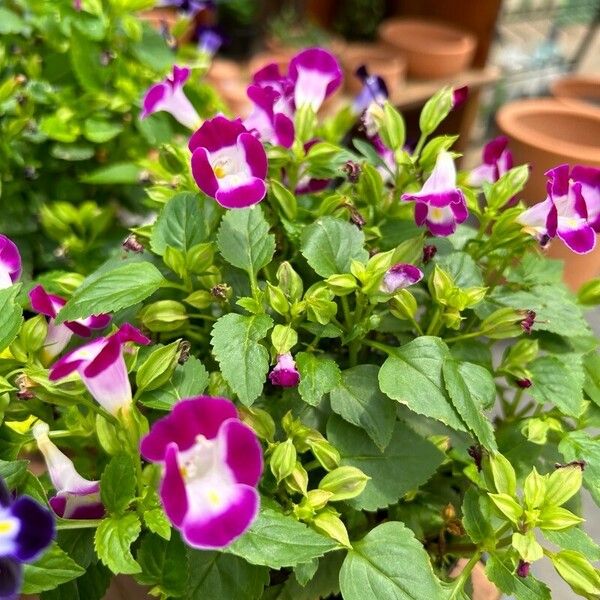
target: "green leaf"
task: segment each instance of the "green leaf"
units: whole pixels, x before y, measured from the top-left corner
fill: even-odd
[[[331,391],[330,401],[332,410],[350,423],[365,430],[382,452],[391,440],[396,418],[396,406],[394,402],[379,390],[378,377],[379,366],[371,365],[360,365],[344,371],[339,385]]]
[[[4,482],[9,490],[15,490],[20,488],[24,481],[27,473],[27,469],[28,461],[24,460],[8,461],[0,460],[0,477]]]
[[[89,140],[95,143],[103,143],[112,139],[124,130],[121,124],[97,118],[91,117],[84,122],[84,136]]]
[[[17,284],[0,290],[0,352],[12,343],[18,333],[22,323],[23,323],[22,310],[21,306],[16,302],[16,298],[20,290],[21,285]]]
[[[391,398],[407,406],[411,410],[419,414],[436,419],[455,429],[464,431],[465,427],[446,396],[442,375],[442,365],[450,356],[446,344],[438,337],[422,336],[401,347],[388,357],[379,371],[379,379],[380,389]]]
[[[95,150],[92,145],[78,144],[54,144],[50,151],[50,155],[61,160],[72,161],[82,161],[90,159],[95,154]]]
[[[122,512],[127,508],[134,497],[136,492],[136,479],[135,466],[132,457],[124,452],[113,457],[104,470],[100,480],[101,499],[103,504],[110,513],[118,513]]]
[[[269,365],[269,355],[267,349],[258,342],[265,338],[273,323],[272,319],[266,315],[243,316],[235,313],[230,313],[220,318],[215,324],[212,330],[212,337],[213,353],[218,361],[224,378],[243,404],[250,406],[262,391]]]
[[[96,530],[95,539],[95,547],[97,555],[107,567],[116,574],[134,574],[141,572],[141,567],[134,559],[131,553],[130,546],[139,536],[141,529],[140,519],[132,512],[119,517],[114,516],[104,519]]]
[[[60,547],[72,558],[80,565],[85,568],[88,568],[92,562],[97,560],[94,549],[94,530],[90,528],[82,529],[69,529],[59,531],[57,535],[57,541]]]
[[[270,262],[275,251],[275,239],[273,234],[269,234],[269,225],[264,217],[260,205],[255,207],[229,211],[224,216],[216,238],[219,251],[227,262],[247,272],[256,274],[259,270]]]
[[[76,29],[74,27],[71,31],[71,42],[69,56],[74,75],[86,92],[98,92],[103,91],[111,73],[106,69],[101,68],[101,55],[104,50],[102,46],[90,40]]]
[[[491,582],[497,585],[500,590],[507,594],[512,594],[516,600],[550,600],[551,596],[550,591],[547,586],[536,579],[531,575],[525,578],[518,577],[515,573],[515,567],[508,557],[501,558],[493,553],[486,564],[486,573]]]
[[[597,440],[592,438],[585,431],[573,431],[566,435],[559,444],[559,450],[563,455],[567,461],[580,460],[584,460],[586,463],[583,473],[584,484],[588,488],[596,503],[600,507],[600,445]]]
[[[269,583],[268,568],[252,565],[242,559],[227,553],[189,550],[189,579],[185,595],[185,600],[231,600],[257,600],[262,597],[264,587]]]
[[[363,539],[355,543],[344,561],[340,574],[340,587],[344,600],[413,600],[438,599],[442,597],[442,588],[432,569],[428,556],[420,542],[416,540],[412,531],[399,522],[386,522],[370,531]]]
[[[165,540],[170,540],[172,533],[171,525],[163,509],[161,507],[147,510],[143,513],[143,519],[146,526],[151,532],[155,533]]]
[[[140,584],[153,586],[154,590],[162,592],[165,596],[180,597],[185,593],[188,576],[188,558],[185,545],[178,535],[172,535],[169,542],[159,537],[151,534],[144,537],[137,554],[137,559],[142,569],[141,573],[136,575],[136,579]]]
[[[164,280],[162,275],[155,266],[148,262],[127,263],[105,272],[96,272],[86,278],[57,316],[57,323],[62,323],[67,320],[74,320],[96,314],[113,312],[131,306],[144,300],[156,291]]]
[[[328,393],[339,384],[341,377],[339,368],[333,359],[307,352],[301,352],[296,355],[296,361],[301,377],[298,389],[301,397],[304,401],[312,406],[317,406],[320,402],[323,396]]]
[[[138,60],[154,71],[163,72],[171,67],[175,58],[172,51],[167,44],[163,36],[148,25],[144,23],[142,38],[140,41],[133,44],[132,49],[133,53]]]
[[[85,569],[80,566],[63,551],[58,545],[54,544],[51,548],[44,553],[40,558],[33,563],[24,565],[24,580],[21,592],[25,594],[37,594],[43,591],[53,589],[61,584],[74,579],[85,573]]]
[[[368,253],[364,247],[365,240],[364,235],[357,227],[349,223],[333,217],[327,216],[319,219],[305,229],[302,236],[301,252],[315,272],[323,277],[328,277],[337,273],[349,273],[352,259],[365,263],[368,258]]]
[[[99,168],[80,177],[81,182],[94,185],[125,185],[138,183],[141,170],[136,164],[128,162],[117,162],[107,166]]]
[[[22,18],[14,12],[4,7],[0,7],[0,34],[4,35],[9,34],[26,34],[29,32],[30,28]]]
[[[484,287],[484,281],[480,268],[471,256],[464,252],[455,252],[442,256],[436,257],[435,262],[451,276],[456,286],[460,288],[477,287]]]
[[[462,523],[471,540],[475,543],[483,542],[484,540],[493,538],[493,528],[490,522],[491,517],[490,504],[486,497],[479,494],[475,488],[469,488],[465,494],[462,506]]]
[[[100,563],[96,563],[88,566],[84,574],[75,579],[65,583],[52,590],[44,592],[40,595],[40,600],[104,600],[112,575],[109,570]]]
[[[584,531],[578,527],[570,527],[570,528],[557,531],[544,530],[543,534],[546,539],[560,548],[564,550],[571,550],[576,551],[584,555],[590,562],[595,562],[600,560],[600,546]]]
[[[333,415],[329,420],[327,426],[327,438],[339,451],[342,457],[341,464],[357,467],[371,478],[362,494],[350,502],[353,506],[361,510],[373,511],[387,506],[396,502],[405,494],[420,487],[433,475],[444,459],[444,455],[431,443],[418,435],[401,422],[396,422],[391,441],[383,452],[375,445],[366,432]]]
[[[253,564],[266,566],[276,569],[295,566],[321,556],[337,547],[336,541],[323,536],[299,522],[293,517],[284,515],[272,509],[263,508],[256,521],[246,533],[229,547],[226,551],[241,557]]]
[[[197,194],[186,192],[176,195],[166,204],[159,216],[152,230],[151,247],[154,252],[162,256],[168,246],[186,253],[195,245],[207,241],[218,216],[218,211],[214,206],[209,204]]]
[[[209,380],[209,375],[206,369],[200,360],[195,357],[190,356],[184,365],[179,365],[176,367],[173,375],[168,383],[159,389],[147,391],[140,397],[140,402],[146,406],[160,410],[170,411],[175,403],[182,399],[192,397],[201,394],[207,387]]]
[[[481,445],[493,452],[497,451],[497,446],[492,425],[483,412],[483,405],[482,398],[488,398],[490,389],[495,396],[495,385],[491,375],[487,369],[471,363],[459,363],[448,358],[443,364],[443,376],[446,389],[455,408]]]
[[[577,417],[581,415],[584,408],[583,402],[582,387],[574,376],[572,369],[568,368],[557,356],[544,356],[536,359],[527,366],[530,371],[533,384],[527,391],[539,404],[550,403],[557,406],[565,415]]]

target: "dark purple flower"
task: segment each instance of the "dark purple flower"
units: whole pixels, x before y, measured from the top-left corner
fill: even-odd
[[[413,265],[404,263],[399,263],[392,266],[384,275],[381,288],[385,293],[392,294],[399,290],[410,286],[420,281],[423,277],[423,273],[420,269]]]
[[[343,169],[346,174],[348,181],[355,184],[359,181],[361,170],[360,164],[351,160],[349,160],[344,164]]]
[[[105,510],[100,498],[100,486],[99,481],[91,481],[84,478],[77,472],[73,463],[49,438],[49,426],[43,422],[38,422],[33,428],[33,434],[39,450],[44,457],[49,475],[56,492],[54,496],[49,499],[50,506],[59,517],[67,519],[98,519],[103,517]]]
[[[464,86],[459,88],[454,88],[452,94],[452,108],[455,109],[462,105],[467,99],[469,94],[469,90],[468,86]]]
[[[521,327],[525,333],[530,334],[534,324],[536,316],[536,312],[532,310],[525,310],[524,313],[524,318],[521,322]]]
[[[520,379],[516,380],[517,386],[520,388],[525,389],[529,388],[533,385],[532,384],[531,380],[527,378],[522,378],[524,379]]]
[[[292,119],[283,112],[275,112],[275,107],[282,94],[270,86],[260,86],[252,83],[247,90],[247,94],[254,107],[249,117],[245,119],[244,126],[250,131],[255,130],[262,141],[268,142],[288,148],[292,146],[294,139],[294,124]]]
[[[295,361],[290,353],[286,353],[277,356],[277,363],[269,374],[269,380],[273,385],[283,387],[296,387],[300,380],[300,375],[296,367]]]
[[[20,253],[16,245],[6,236],[0,234],[0,290],[11,286],[20,278],[22,270]]]
[[[451,155],[445,151],[439,153],[433,170],[420,191],[403,194],[401,199],[405,201],[415,201],[415,220],[418,226],[426,225],[433,236],[447,236],[455,232],[457,225],[465,221],[468,216],[466,201],[462,191],[456,185],[456,169]]]
[[[557,236],[573,251],[578,254],[584,254],[592,251],[596,244],[596,232],[592,224],[598,227],[598,216],[600,212],[600,170],[589,167],[575,167],[570,176],[568,164],[563,164],[548,171],[547,198],[523,212],[518,219],[526,228],[540,238],[547,236],[552,239]],[[576,181],[575,176],[582,179]]]
[[[336,58],[329,52],[321,48],[309,48],[294,56],[290,62],[288,73],[289,77],[294,83],[294,98],[296,109],[308,104],[316,112],[321,106],[324,100],[340,87],[342,80],[342,71]]]
[[[194,179],[202,191],[226,208],[242,208],[254,205],[261,201],[266,195],[267,156],[264,148],[260,141],[247,130],[239,119],[231,120],[220,114],[202,124],[189,140],[189,148],[192,153],[191,165]]]
[[[42,285],[36,285],[29,293],[30,302],[33,310],[48,317],[48,328],[43,350],[44,355],[47,360],[55,358],[66,346],[74,333],[82,337],[90,337],[93,330],[102,330],[112,321],[110,315],[103,314],[90,316],[86,318],[74,321],[68,321],[63,324],[57,325],[55,321],[57,314],[66,303],[64,299],[58,296],[47,294]]]
[[[472,445],[467,450],[468,455],[472,458],[476,466],[478,472],[481,472],[482,468],[483,454],[483,449],[481,445]]]
[[[427,264],[434,258],[437,253],[437,247],[433,245],[425,245],[423,248],[423,264]]]
[[[516,572],[519,577],[524,578],[528,576],[530,571],[530,563],[526,562],[521,559],[520,559],[517,567]]]
[[[484,147],[482,155],[483,163],[471,171],[468,178],[468,183],[473,186],[480,187],[484,182],[493,183],[513,167],[513,159],[512,154],[508,148],[508,138],[504,136],[500,136],[489,141]]]
[[[22,563],[31,562],[38,558],[53,540],[55,533],[54,520],[50,511],[28,496],[23,496],[13,499],[3,480],[0,477],[0,598],[12,600],[18,598],[22,579]]]
[[[181,12],[192,17],[202,10],[215,10],[215,2],[211,0],[162,0],[156,5],[160,6],[173,7],[177,8]]]
[[[357,69],[356,76],[363,82],[363,87],[354,100],[352,104],[352,109],[355,114],[361,114],[369,110],[372,104],[380,107],[384,105],[389,95],[387,87],[384,80],[380,77],[376,75],[370,75],[364,65]],[[369,133],[367,126],[367,135],[374,135],[374,133]]]
[[[183,125],[191,129],[195,128],[200,121],[200,117],[184,92],[183,87],[190,75],[190,68],[186,67],[179,67],[174,65],[171,75],[167,76],[164,80],[150,87],[146,93],[143,100],[143,108],[140,118],[144,119],[152,113],[160,111],[164,111],[168,112]]]
[[[150,432],[141,442],[141,453],[147,460],[161,464],[163,468],[160,496],[167,516],[190,546],[202,549],[219,549],[229,545],[249,528],[258,514],[260,498],[256,488],[263,470],[262,449],[254,431],[240,420],[234,404],[226,398],[201,396],[178,402],[169,415],[155,422]]]
[[[132,392],[123,355],[123,346],[129,342],[146,345],[151,341],[137,329],[129,324],[123,324],[118,331],[110,336],[97,338],[83,345],[64,356],[51,367],[49,379],[55,381],[64,378],[76,370],[89,392],[100,405],[111,414],[116,415],[121,411],[128,411],[132,403]]]
[[[223,38],[214,27],[204,27],[197,32],[198,38],[198,44],[197,46],[199,51],[212,57],[216,54],[223,43]]]

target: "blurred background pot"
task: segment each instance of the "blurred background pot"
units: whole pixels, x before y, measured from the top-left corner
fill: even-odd
[[[551,98],[513,101],[503,106],[496,115],[499,128],[510,140],[509,144],[516,164],[529,163],[531,168],[529,181],[521,196],[527,204],[531,205],[546,199],[546,171],[560,164],[567,163],[571,166],[578,164],[600,167],[600,112],[592,109],[574,108]],[[583,255],[574,254],[558,240],[553,240],[548,251],[549,257],[565,260],[565,280],[572,289],[576,289],[583,283],[600,274],[600,244],[590,253]]]
[[[551,86],[551,92],[554,97],[565,105],[575,108],[580,108],[594,110],[600,112],[600,76],[588,75],[573,75],[557,79]]]
[[[476,38],[471,34],[444,23],[417,19],[390,19],[382,23],[378,29],[380,39],[385,43],[400,50],[406,56],[408,74],[417,78],[439,78],[452,76],[468,68],[472,61],[476,48]]]

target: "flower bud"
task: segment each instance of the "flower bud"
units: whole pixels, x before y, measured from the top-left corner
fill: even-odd
[[[34,353],[35,352],[42,348],[46,339],[48,327],[45,317],[42,315],[36,315],[36,316],[24,322],[19,335],[20,339],[27,351]]]
[[[210,292],[213,297],[221,301],[226,301],[231,297],[232,293],[232,289],[228,284],[224,283],[219,283],[212,286]]]
[[[502,455],[498,453],[490,457],[489,464],[494,485],[497,492],[511,496],[515,496],[516,492],[516,474],[514,469],[508,460]]]
[[[495,339],[502,339],[516,337],[522,334],[522,329],[519,323],[523,318],[520,311],[508,307],[498,309],[488,316],[481,324],[481,330],[484,331],[486,336]]]
[[[325,507],[333,495],[331,492],[319,489],[315,489],[307,492],[306,498],[302,501],[310,506],[313,510],[318,511]]]
[[[520,324],[521,324],[522,329],[525,333],[530,334],[532,329],[535,322],[536,315],[535,311],[531,310],[526,310],[528,311],[524,311],[524,317]]]
[[[319,489],[333,493],[329,501],[338,501],[351,499],[356,497],[362,493],[370,477],[364,474],[360,469],[350,466],[341,466],[328,473],[321,481],[319,485]]]
[[[247,425],[252,428],[258,437],[270,442],[273,441],[276,429],[274,420],[267,411],[256,407],[250,407],[240,406],[238,408],[238,412],[242,421]]]
[[[337,274],[329,277],[325,281],[329,289],[337,296],[344,296],[349,294],[358,288],[357,282],[353,275],[349,274]]]
[[[528,378],[522,378],[524,379],[520,379],[516,380],[516,383],[519,388],[524,389],[528,389],[532,384],[531,380]]]
[[[149,331],[156,332],[173,332],[187,325],[188,319],[185,307],[179,302],[171,300],[161,300],[148,305],[142,309],[139,314],[140,321]]]
[[[459,88],[454,88],[452,91],[452,108],[453,110],[461,106],[467,99],[469,95],[469,90],[468,86],[464,86]]]
[[[419,282],[423,277],[423,272],[418,268],[413,265],[405,263],[397,263],[388,269],[385,274],[381,286],[381,291],[391,294]]]
[[[535,539],[533,530],[529,530],[525,535],[518,532],[513,533],[512,538],[512,545],[517,551],[522,559],[528,563],[531,563],[543,558],[543,548]]]
[[[175,273],[181,278],[185,277],[187,272],[186,265],[185,256],[181,250],[167,245],[163,257],[163,262]]]
[[[525,503],[528,508],[539,508],[543,504],[546,492],[546,478],[540,475],[534,467],[525,480],[524,485],[524,499]]]
[[[311,523],[314,528],[330,537],[344,546],[350,548],[351,546],[346,527],[336,513],[328,509],[324,509],[313,518]]]
[[[296,465],[297,453],[291,438],[284,442],[277,444],[270,458],[270,468],[278,483],[290,475],[293,471]]]
[[[453,89],[446,87],[435,93],[425,104],[420,115],[419,125],[422,135],[428,135],[434,132],[441,123],[449,114],[453,107]]]
[[[519,560],[518,567],[517,565],[516,573],[519,577],[524,578],[528,576],[530,571],[530,563],[527,562],[522,560]]]
[[[195,308],[201,310],[208,308],[214,301],[214,297],[209,291],[205,290],[197,290],[185,298],[184,301]]]
[[[573,550],[562,550],[549,556],[555,568],[562,578],[570,585],[574,592],[584,597],[591,598],[600,596],[600,574],[581,552]]]
[[[326,471],[331,471],[337,467],[341,459],[340,455],[337,449],[324,438],[315,438],[317,439],[307,438],[306,442],[317,460]]]
[[[284,482],[287,489],[292,493],[298,493],[302,495],[307,495],[308,477],[308,473],[301,463],[297,461],[292,473],[285,478]]]
[[[522,516],[524,511],[518,502],[512,497],[504,493],[488,493],[488,495],[493,502],[497,509],[513,523],[517,524]]]
[[[277,278],[280,288],[291,302],[296,302],[301,299],[303,292],[303,283],[301,278],[294,270],[289,262],[285,261],[279,267],[277,271]]]
[[[423,248],[422,259],[424,264],[428,264],[435,256],[437,252],[437,250],[436,246],[432,245],[425,245]]]
[[[298,339],[298,333],[288,325],[283,325],[277,324],[273,329],[271,333],[271,340],[274,348],[278,355],[283,355],[289,352],[293,346],[297,345]]]
[[[569,528],[581,523],[585,520],[570,511],[560,506],[553,505],[544,507],[540,512],[537,525],[542,529],[558,531]]]
[[[189,249],[185,257],[185,262],[189,271],[196,274],[206,273],[213,264],[214,260],[215,248],[213,243],[202,243],[193,246]]]
[[[582,468],[577,464],[573,464],[558,468],[549,476],[546,488],[545,505],[560,506],[577,493],[581,487],[583,478]]]
[[[451,329],[458,330],[463,320],[463,318],[458,310],[452,308],[448,308],[443,312],[442,317],[442,321],[445,326]]]
[[[344,164],[343,169],[349,182],[354,184],[358,182],[360,175],[361,168],[359,163],[349,160]]]
[[[289,311],[290,305],[283,291],[279,288],[267,282],[266,293],[266,298],[270,307],[280,315],[286,315]]]
[[[129,234],[122,244],[122,248],[127,251],[137,253],[143,253],[144,249],[143,245],[139,241],[135,234]]]
[[[432,273],[430,276],[428,284],[430,292],[435,302],[443,305],[447,304],[447,300],[451,296],[455,289],[454,281],[448,273],[436,264]]]
[[[417,301],[411,292],[406,289],[402,289],[395,294],[393,298],[389,302],[390,312],[399,319],[403,320],[407,319],[412,321],[415,317],[417,312]]]
[[[296,387],[300,380],[300,374],[296,368],[295,362],[290,352],[278,355],[277,359],[277,363],[269,374],[269,380],[273,385],[283,387]]]
[[[158,347],[151,352],[146,360],[139,367],[136,374],[136,383],[139,390],[151,390],[159,388],[170,380],[178,363],[180,352],[180,342],[176,341],[166,346]]]

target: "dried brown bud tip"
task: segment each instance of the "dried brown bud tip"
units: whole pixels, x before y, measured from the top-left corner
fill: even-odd
[[[123,241],[122,246],[125,250],[137,253],[143,253],[144,249],[143,245],[139,242],[137,238],[134,234],[131,234]]]
[[[555,463],[555,465],[554,465],[556,469],[565,468],[574,466],[578,466],[581,470],[582,471],[584,470],[586,465],[586,461],[584,460],[575,460],[568,463]]]

